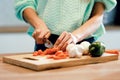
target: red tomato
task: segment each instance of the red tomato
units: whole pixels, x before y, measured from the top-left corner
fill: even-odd
[[[54,60],[58,60],[68,58],[64,56],[54,56],[53,58]]]
[[[60,59],[64,59],[68,57],[68,54],[66,52],[60,51],[58,51],[54,54],[56,55],[52,58],[56,60]]]
[[[38,51],[34,51],[36,52],[33,52],[33,56],[37,56],[38,55]]]
[[[43,53],[43,51],[42,50],[38,50],[38,55],[42,55]]]
[[[57,51],[55,54],[55,56],[57,56],[64,53],[62,52],[64,51]]]
[[[64,59],[68,57],[68,53],[66,52],[61,51],[63,50],[58,50],[58,48],[50,48],[48,49],[44,50],[46,51],[39,50],[34,52],[33,55],[34,56],[42,55],[40,56],[48,55],[47,58],[50,59],[59,60],[60,59]]]
[[[48,49],[47,49],[43,52],[46,54],[54,54],[59,50],[56,48],[50,48]]]

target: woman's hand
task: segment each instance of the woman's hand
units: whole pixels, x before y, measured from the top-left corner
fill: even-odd
[[[54,47],[56,47],[61,50],[65,51],[68,44],[72,43],[76,44],[77,42],[77,38],[72,34],[68,32],[64,31],[59,37],[56,42],[55,41]]]
[[[32,35],[35,40],[37,44],[41,44],[45,43],[45,40],[48,39],[51,34],[49,29],[44,27],[45,28],[38,29],[40,28],[35,29]]]
[[[33,34],[32,35],[35,40],[37,43],[38,44],[43,44],[45,42],[46,38],[48,39],[51,33],[44,21],[40,18],[39,17],[36,12],[36,11],[31,8],[26,8],[23,13],[23,16],[25,20],[33,26],[34,30]]]

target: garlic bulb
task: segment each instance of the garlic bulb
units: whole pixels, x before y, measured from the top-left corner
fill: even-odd
[[[83,51],[82,47],[78,46],[80,47],[76,46],[75,51],[76,57],[80,58],[82,56],[83,52]]]
[[[68,51],[69,57],[73,58],[74,57],[78,57],[79,58],[84,54],[88,54],[89,53],[89,49],[90,43],[86,41],[85,41],[80,44],[69,44],[66,48],[67,53]]]
[[[89,53],[89,49],[90,43],[86,41],[81,42],[80,44],[83,48],[83,54],[88,54]]]
[[[84,49],[84,47],[79,44],[74,45],[78,48],[79,52],[83,53]]]
[[[66,51],[68,52],[70,58],[72,58],[76,56],[75,52],[74,54],[75,47],[76,49],[75,44],[70,44],[66,47]]]
[[[69,57],[74,58],[72,57],[76,57],[80,58],[82,55],[83,51],[82,46],[73,44],[69,44],[66,49],[69,55]]]

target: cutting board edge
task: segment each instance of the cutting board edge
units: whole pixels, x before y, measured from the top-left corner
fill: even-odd
[[[6,63],[18,66],[23,67],[29,69],[34,70],[38,69],[36,65],[30,63],[24,62],[18,60],[14,60],[6,56],[3,57],[3,62]],[[26,66],[26,65],[30,65],[31,66]],[[13,64],[13,62],[14,62],[14,63]],[[25,65],[24,66],[24,64],[25,64]]]
[[[117,55],[114,55],[110,57],[109,56],[102,57],[102,59],[107,58],[106,59],[102,61],[102,60],[99,60],[100,57],[96,57],[96,58],[90,58],[86,61],[86,59],[79,60],[78,58],[77,60],[74,60],[73,61],[71,60],[71,61],[66,61],[66,62],[59,62],[59,63],[55,63],[50,65],[48,64],[44,65],[44,67],[49,65],[49,67],[48,68],[44,68],[44,71],[45,69],[51,69],[51,68],[55,68],[54,66],[53,67],[51,67],[51,65],[59,65],[56,68],[62,68],[62,67],[72,67],[72,66],[80,66],[80,65],[86,65],[86,64],[96,64],[96,63],[104,63],[104,62],[114,61],[114,60],[118,60],[118,56]],[[39,69],[38,70],[40,70],[41,67],[40,66],[38,66]],[[67,63],[68,65],[65,64]],[[86,62],[84,62],[85,60]],[[73,65],[72,63],[74,63]],[[97,60],[95,61],[95,60]],[[92,61],[93,61],[93,62]],[[83,62],[84,62],[84,63]],[[72,64],[72,65],[71,65]]]

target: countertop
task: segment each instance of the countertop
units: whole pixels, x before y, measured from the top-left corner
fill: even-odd
[[[2,57],[4,56],[11,55],[15,55],[13,54],[0,54],[0,80],[120,80],[120,58],[117,60],[103,63],[93,64],[79,66],[63,68],[49,70],[41,71],[35,71],[28,69],[20,67],[5,63],[2,62]]]

